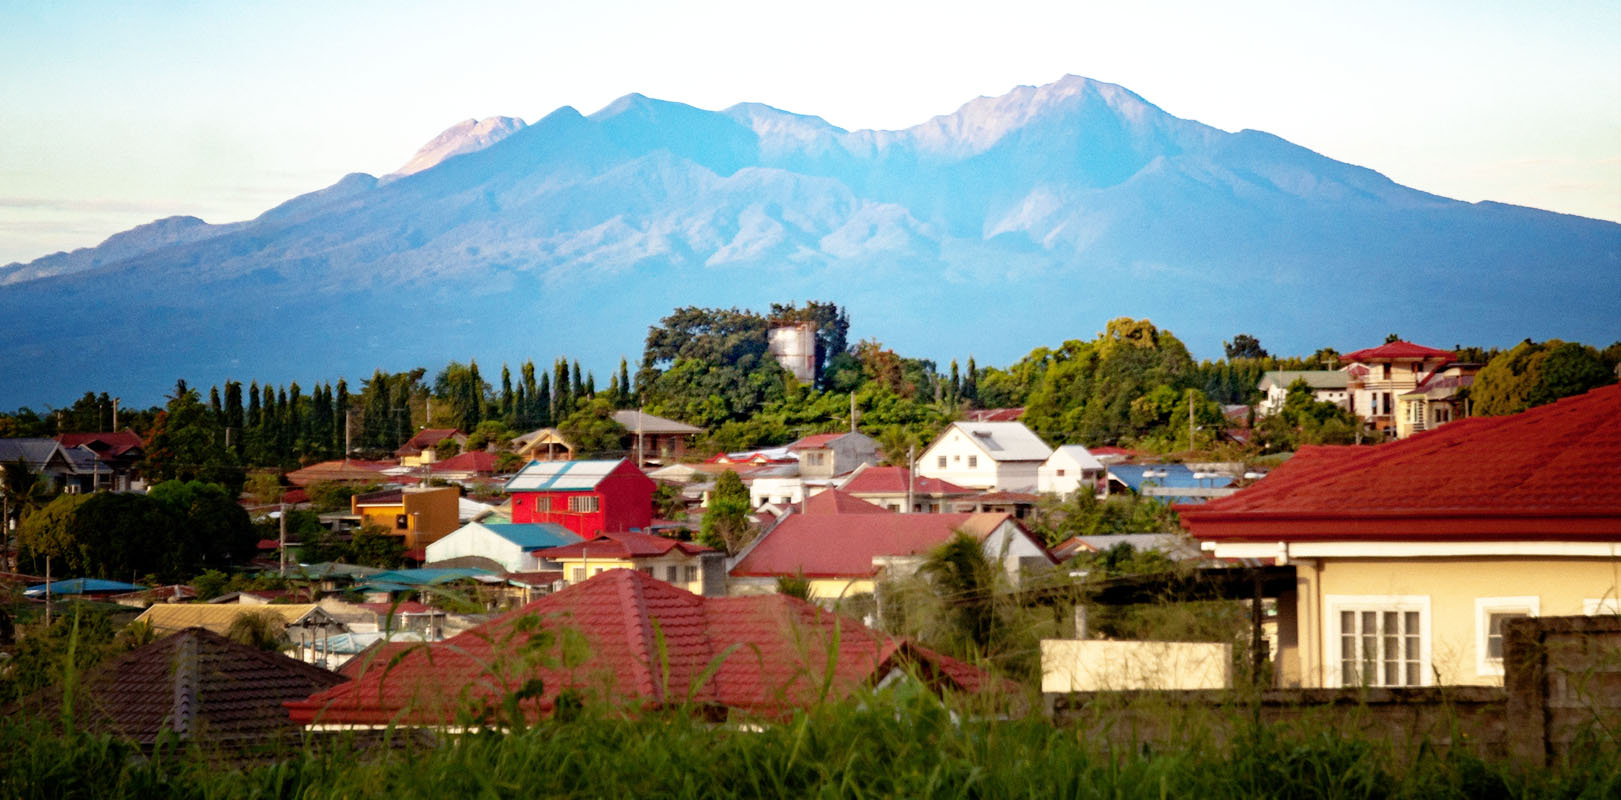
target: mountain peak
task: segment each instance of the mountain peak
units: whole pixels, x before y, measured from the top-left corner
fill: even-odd
[[[387,177],[400,178],[431,168],[451,157],[484,149],[526,127],[524,120],[515,117],[495,116],[479,120],[470,118],[450,127],[422,147],[406,164]]]

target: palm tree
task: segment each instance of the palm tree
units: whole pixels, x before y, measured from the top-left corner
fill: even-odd
[[[266,651],[280,651],[290,644],[285,632],[285,622],[275,614],[264,611],[243,613],[233,620],[227,631],[227,638],[235,642]]]
[[[932,581],[937,593],[947,602],[957,635],[982,653],[989,650],[997,626],[993,597],[996,575],[989,558],[985,555],[979,539],[959,531],[945,544],[931,552],[920,571]]]

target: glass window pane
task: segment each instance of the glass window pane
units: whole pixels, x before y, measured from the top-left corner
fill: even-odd
[[[1420,640],[1417,634],[1412,634],[1405,637],[1406,647],[1404,659],[1417,662],[1420,658]]]
[[[1410,661],[1406,663],[1406,681],[1405,685],[1412,686],[1417,686],[1421,685],[1420,674],[1420,664],[1415,661]]]
[[[1391,660],[1384,661],[1385,677],[1384,685],[1393,686],[1401,685],[1399,667],[1399,661]]]
[[[1413,611],[1405,612],[1405,632],[1413,635],[1417,635],[1421,632],[1420,617],[1419,612]]]

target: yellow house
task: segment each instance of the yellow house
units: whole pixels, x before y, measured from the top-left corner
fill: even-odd
[[[416,433],[413,437],[395,451],[401,465],[411,467],[429,465],[439,460],[447,442],[454,444],[457,450],[465,446],[468,437],[455,429],[442,429],[424,428]]]
[[[454,487],[410,488],[386,490],[351,497],[351,513],[359,517],[363,525],[379,526],[404,539],[407,550],[423,548],[459,528],[459,490]]]
[[[1456,362],[1455,353],[1397,340],[1377,347],[1355,351],[1344,356],[1347,380],[1345,390],[1348,409],[1375,429],[1390,432],[1400,438],[1467,416],[1457,397],[1458,390],[1469,385],[1481,365]]]
[[[1305,448],[1259,483],[1229,497],[1182,509],[1182,524],[1218,558],[1264,559],[1295,567],[1295,587],[1278,598],[1278,674],[1282,685],[1310,687],[1502,684],[1502,622],[1516,616],[1558,616],[1621,612],[1621,479],[1621,386],[1611,386],[1508,417],[1466,419],[1401,441],[1373,447]]]
[[[568,461],[573,460],[575,449],[556,428],[541,428],[518,437],[512,441],[517,455],[524,461]]]
[[[724,553],[702,545],[633,531],[604,533],[591,540],[537,551],[532,554],[545,561],[557,563],[563,572],[566,584],[573,585],[612,569],[633,569],[693,593],[708,596],[724,594]]]

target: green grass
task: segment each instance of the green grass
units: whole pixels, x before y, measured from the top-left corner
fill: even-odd
[[[201,746],[170,743],[147,755],[106,736],[49,734],[35,721],[11,717],[0,726],[0,797],[26,798],[172,797],[176,798],[659,797],[1227,798],[1610,798],[1621,796],[1621,762],[1614,751],[1587,753],[1557,768],[1523,768],[1515,763],[1425,750],[1400,759],[1380,742],[1347,737],[1326,726],[1244,727],[1225,744],[1199,741],[1155,750],[1140,744],[1116,745],[1035,719],[998,720],[965,718],[926,693],[902,688],[759,725],[711,725],[682,710],[632,719],[587,713],[569,722],[547,721],[517,733],[484,732],[443,738],[437,747],[367,745],[337,739],[307,742],[282,754],[261,754],[244,765]]]

